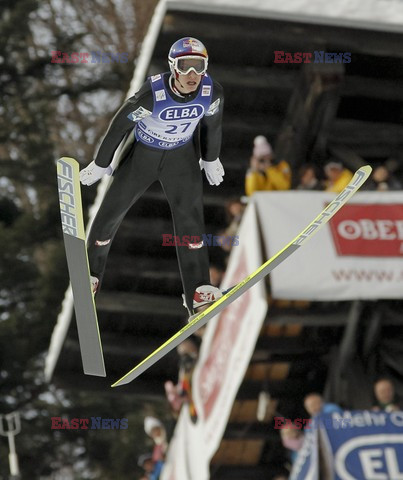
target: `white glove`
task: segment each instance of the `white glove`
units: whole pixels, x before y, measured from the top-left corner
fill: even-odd
[[[215,161],[205,161],[201,159],[199,162],[201,171],[204,168],[207,179],[210,185],[214,185],[218,186],[223,180],[223,177],[225,173],[223,166],[218,157]]]
[[[87,167],[80,171],[79,175],[81,183],[84,185],[91,185],[98,181],[105,174],[110,176],[114,172],[111,166],[104,168],[97,165],[92,161]]]

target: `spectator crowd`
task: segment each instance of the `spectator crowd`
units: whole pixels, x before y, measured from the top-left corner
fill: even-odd
[[[254,140],[253,150],[245,180],[245,192],[249,196],[258,191],[271,191],[288,190],[293,186],[292,171],[287,161],[283,159],[276,160],[271,146],[266,137],[259,135]],[[338,160],[330,159],[321,170],[316,164],[305,163],[298,171],[294,183],[294,188],[298,190],[315,190],[339,193],[345,188],[352,178],[353,173]],[[364,188],[371,190],[385,191],[402,189],[402,184],[393,174],[386,164],[375,167],[371,178]]]

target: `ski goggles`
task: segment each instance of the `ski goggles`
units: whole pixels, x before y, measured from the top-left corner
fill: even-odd
[[[207,58],[199,56],[184,56],[182,57],[178,57],[174,59],[173,64],[175,70],[179,73],[183,75],[188,74],[192,70],[199,75],[205,74],[207,70],[208,62]]]

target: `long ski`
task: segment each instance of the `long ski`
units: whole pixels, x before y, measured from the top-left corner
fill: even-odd
[[[91,285],[84,226],[79,177],[79,166],[77,161],[68,157],[62,157],[57,162],[58,192],[64,242],[71,284],[73,293],[75,313],[84,374],[99,376],[106,376],[102,347],[95,305]]]
[[[189,318],[189,323],[120,379],[113,384],[112,387],[120,386],[131,382],[136,378],[205,324],[250,288],[265,277],[304,244],[337,213],[360,188],[368,178],[372,170],[371,166],[364,166],[357,170],[349,184],[344,189],[306,228],[281,250],[267,261],[254,272],[243,280],[217,301],[204,311]]]

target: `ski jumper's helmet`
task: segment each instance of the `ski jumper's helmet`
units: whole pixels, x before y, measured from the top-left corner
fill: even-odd
[[[187,75],[192,70],[199,75],[203,75],[206,73],[208,64],[208,56],[207,51],[203,43],[195,38],[189,37],[185,37],[176,41],[171,47],[168,56],[168,62],[172,73],[177,79],[179,74]]]

